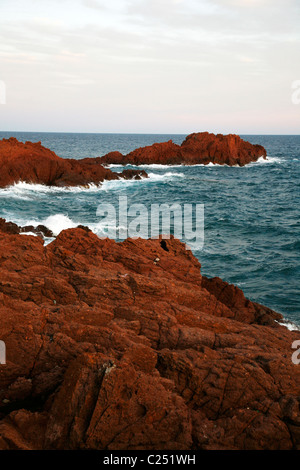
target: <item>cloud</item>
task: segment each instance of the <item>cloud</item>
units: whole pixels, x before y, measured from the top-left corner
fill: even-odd
[[[133,131],[145,122],[145,128],[156,125],[155,112],[164,117],[166,126],[180,126],[180,119],[196,128],[201,120],[199,116],[215,114],[221,123],[225,112],[235,117],[242,109],[245,115],[247,109],[260,110],[269,116],[279,105],[278,119],[289,114],[290,98],[286,95],[292,81],[300,77],[299,62],[300,39],[298,3],[292,0],[272,0],[272,8],[267,0],[240,1],[236,0],[115,0],[109,3],[98,0],[29,1],[25,3],[18,0],[2,0],[0,8],[0,54],[2,66],[0,79],[8,82],[14,104],[16,122],[23,117],[26,108],[33,113],[39,111],[39,103],[43,103],[45,118],[50,109],[65,109],[67,122],[80,126],[74,108],[76,102],[78,114],[87,116],[83,125],[95,126],[99,110],[110,111],[112,127],[115,121],[122,129],[124,112],[131,116],[126,125],[131,125]],[[6,124],[12,128],[13,123],[8,120]]]
[[[89,8],[98,9],[102,10],[107,8],[105,3],[98,0],[82,0],[83,7],[84,6],[85,6]]]

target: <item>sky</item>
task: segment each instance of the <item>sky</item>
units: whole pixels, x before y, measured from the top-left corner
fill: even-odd
[[[293,103],[292,94],[296,81],[300,85],[300,0],[41,0],[0,0],[0,104],[0,130],[13,131],[147,133],[177,133],[184,134],[203,131],[245,134],[300,134],[300,104]]]

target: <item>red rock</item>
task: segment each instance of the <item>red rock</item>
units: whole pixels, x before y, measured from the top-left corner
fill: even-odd
[[[206,133],[195,133],[188,136],[182,144],[181,146],[184,159],[191,163],[202,163],[207,164],[211,162],[219,164],[226,164],[231,166],[235,165],[244,166],[244,165],[257,160],[261,157],[266,158],[267,154],[265,148],[259,145],[254,145],[240,138],[239,136],[230,134],[225,136],[221,134],[216,135],[205,132]]]
[[[202,281],[202,287],[206,288],[211,293],[220,301],[224,304],[227,305],[234,314],[234,319],[243,321],[249,323],[268,324],[272,324],[274,319],[278,321],[282,319],[281,315],[266,307],[246,299],[241,289],[233,285],[228,284],[219,278],[215,278],[209,279],[203,276]]]
[[[122,171],[124,172],[120,173],[120,177],[127,180],[133,179],[140,180],[143,178],[145,178],[148,176],[146,172],[144,170],[138,171],[130,169],[127,169]]]
[[[44,184],[50,186],[68,186],[87,185],[92,183],[98,184],[105,180],[115,180],[121,177],[127,178],[139,178],[148,176],[145,172],[131,170],[131,174],[119,174],[107,169],[102,166],[99,158],[87,158],[79,160],[71,159],[64,159],[59,157],[52,151],[42,146],[40,142],[36,143],[26,142],[25,144],[18,141],[14,138],[0,140],[0,187],[5,187],[21,181],[29,183]]]
[[[5,233],[16,234],[20,233],[20,228],[18,225],[11,222],[6,222],[6,220],[2,218],[0,218],[0,231],[5,232]]]
[[[14,223],[10,222],[6,222],[4,218],[0,218],[0,231],[1,231],[5,233],[13,234],[26,233],[31,232],[43,238],[43,236],[49,237],[53,237],[54,236],[51,230],[50,230],[46,227],[43,225],[38,225],[37,227],[31,226],[29,226],[21,227]]]
[[[266,158],[267,152],[261,145],[253,145],[236,135],[211,134],[206,132],[201,133],[194,133],[187,136],[181,146],[174,144],[171,140],[167,142],[153,145],[137,149],[125,156],[117,152],[112,152],[102,157],[100,161],[104,164],[130,164],[134,165],[149,164],[159,164],[168,165],[181,164],[185,165],[204,164],[212,163],[243,166],[251,162],[257,161],[261,157]]]
[[[300,414],[299,410],[300,368],[291,361],[293,341],[300,338],[300,331],[291,332],[276,322],[280,315],[245,298],[241,290],[218,279],[208,279],[201,276],[199,262],[179,240],[127,240],[121,243],[106,239],[102,240],[84,227],[63,231],[51,244],[44,246],[40,238],[3,232],[0,225],[0,339],[6,342],[8,364],[0,366],[0,449],[300,449]]]

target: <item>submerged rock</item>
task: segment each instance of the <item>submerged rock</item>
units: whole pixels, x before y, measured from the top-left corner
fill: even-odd
[[[102,157],[100,161],[104,164],[131,164],[135,165],[148,164],[157,164],[168,165],[181,164],[185,165],[206,164],[212,163],[217,164],[224,164],[232,166],[236,165],[243,166],[251,162],[257,161],[261,157],[266,158],[267,154],[265,148],[259,145],[254,145],[242,139],[236,135],[225,135],[219,134],[215,135],[207,132],[189,134],[181,145],[174,144],[171,140],[163,143],[158,143],[145,147],[137,149],[125,156],[118,152],[112,152]]]
[[[293,340],[300,339],[300,332],[291,332],[276,322],[282,316],[245,298],[241,290],[218,279],[208,279],[201,275],[199,262],[178,239],[156,240],[128,239],[121,243],[99,238],[85,227],[65,230],[47,247],[39,237],[25,237],[0,229],[0,232],[0,339],[6,342],[7,362],[0,366],[0,449],[295,449],[300,447],[300,417],[299,408],[300,368],[291,361]]]

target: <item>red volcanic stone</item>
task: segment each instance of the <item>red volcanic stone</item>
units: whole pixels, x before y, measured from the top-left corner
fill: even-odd
[[[121,178],[129,180],[129,179],[133,179],[140,180],[148,177],[147,173],[143,170],[139,171],[130,169],[126,169],[128,170],[125,170],[120,174]]]
[[[6,220],[2,218],[0,218],[0,231],[10,234],[15,234],[32,232],[39,236],[53,237],[54,236],[51,230],[50,230],[46,227],[43,225],[38,225],[37,227],[31,226],[20,227],[20,226],[11,222],[6,222]]]
[[[262,157],[266,158],[267,154],[265,148],[259,145],[254,145],[240,138],[239,136],[230,134],[226,135],[218,134],[216,135],[205,132],[206,133],[196,133],[189,135],[181,145],[181,149],[184,161],[189,164],[202,163],[207,164],[211,162],[219,164],[226,164],[231,166],[236,165],[243,166],[251,162],[258,160],[258,158]]]
[[[182,157],[180,151],[180,147],[173,143],[170,139],[170,141],[163,143],[156,143],[150,146],[142,148],[137,149],[132,152],[125,157],[123,157],[123,161],[125,159],[126,163],[130,163],[138,165],[141,164],[182,164]]]
[[[219,278],[215,278],[209,279],[203,276],[202,279],[202,286],[215,296],[220,301],[225,305],[229,306],[231,311],[235,313],[234,318],[237,320],[247,321],[248,323],[269,324],[273,324],[273,320],[281,320],[282,316],[279,314],[266,307],[246,299],[243,292],[237,286],[231,285]]]
[[[264,449],[300,449],[300,415],[299,408],[300,368],[291,361],[293,341],[300,339],[300,331],[290,331],[276,322],[281,316],[267,308],[247,300],[241,290],[220,280],[201,277],[199,261],[177,240],[155,240],[129,239],[121,243],[106,239],[102,240],[84,227],[63,231],[51,244],[44,246],[41,238],[8,233],[0,230],[0,339],[6,342],[7,364],[0,366],[0,449]]]
[[[0,187],[4,187],[21,181],[29,183],[44,184],[50,186],[68,186],[87,185],[92,183],[98,184],[105,180],[115,180],[123,176],[103,167],[99,158],[87,158],[79,160],[73,159],[64,159],[59,157],[52,151],[42,146],[40,142],[36,143],[26,142],[25,144],[14,138],[0,140]],[[145,171],[141,176],[141,172],[132,170],[132,178],[147,177]],[[124,174],[128,179],[129,175]]]
[[[187,136],[181,146],[174,144],[171,140],[167,142],[154,144],[150,146],[137,149],[127,155],[124,156],[118,152],[113,152],[106,155],[101,158],[102,164],[130,164],[134,165],[149,164],[159,164],[168,165],[181,164],[185,165],[206,164],[212,163],[243,166],[251,162],[257,161],[261,157],[266,158],[266,150],[261,145],[253,145],[236,135],[211,134],[206,132],[201,133],[194,133]]]
[[[6,220],[2,218],[0,218],[0,231],[10,234],[16,234],[20,233],[20,228],[18,225],[11,222],[6,222]]]

